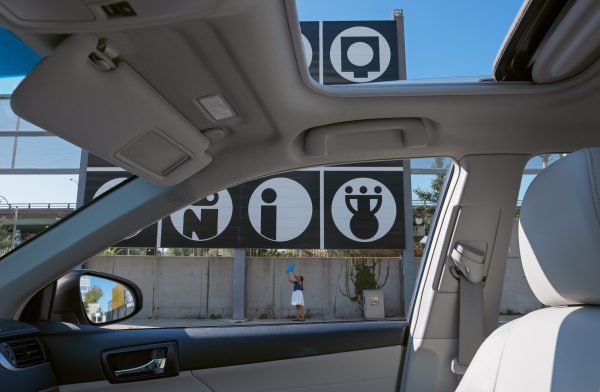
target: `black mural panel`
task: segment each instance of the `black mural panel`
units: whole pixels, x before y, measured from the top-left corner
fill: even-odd
[[[233,187],[208,196],[195,203],[180,210],[163,219],[161,241],[162,247],[211,248],[235,248],[239,246],[240,230],[240,216],[241,212],[239,200],[239,187]]]
[[[131,173],[124,171],[88,171],[86,175],[86,181],[84,193],[84,203],[86,204],[90,202],[95,198],[115,187],[132,176]],[[116,247],[156,247],[157,237],[158,231],[156,222],[120,242],[114,245]]]
[[[397,26],[396,21],[349,21],[347,22],[323,22],[323,35],[322,39],[323,51],[323,84],[345,84],[399,80]]]
[[[240,225],[240,247],[255,248],[319,248],[320,239],[319,220],[320,213],[319,206],[319,171],[295,171],[281,175],[263,178],[245,183],[240,185],[240,203],[242,211]]]
[[[176,212],[163,220],[161,243],[163,247],[205,247],[228,248],[319,248],[319,172],[310,172],[296,171],[279,176],[268,177],[248,182],[214,194],[194,204]]]
[[[159,247],[214,248],[247,248],[316,249],[322,246],[327,249],[404,249],[404,235],[403,184],[402,160],[382,162],[333,166],[290,172],[247,182],[211,195],[162,219]],[[130,173],[111,169],[100,171],[87,171],[85,194],[86,203],[130,177]],[[158,224],[154,224],[113,246],[120,247],[157,247]],[[321,213],[324,221],[324,231],[320,227]],[[324,182],[324,190],[320,186],[321,174]],[[325,211],[320,211],[321,197]]]
[[[320,51],[319,40],[319,22],[300,22],[300,25],[302,37],[302,42],[304,51],[307,61],[309,72],[312,77],[315,81],[319,82]]]
[[[88,152],[87,165],[88,168],[92,167],[96,168],[97,167],[116,167],[111,163],[93,154]]]
[[[403,183],[403,171],[325,171],[324,178],[324,248],[329,249],[404,249],[405,245]]]

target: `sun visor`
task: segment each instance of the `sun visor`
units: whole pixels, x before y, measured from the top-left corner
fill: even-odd
[[[210,141],[201,133],[137,73],[116,55],[116,50],[92,35],[75,35],[66,39],[51,56],[45,59],[25,78],[12,95],[11,105],[17,115],[38,126],[135,174],[162,185],[170,185],[183,181],[210,163],[212,157],[205,152]]]

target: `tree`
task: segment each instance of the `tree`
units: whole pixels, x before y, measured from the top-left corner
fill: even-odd
[[[84,298],[83,301],[85,305],[86,311],[88,310],[88,305],[90,304],[97,303],[99,299],[103,296],[103,292],[102,288],[96,285],[94,285],[84,294]]]
[[[425,228],[425,232],[428,233],[431,225],[432,218],[436,208],[441,193],[445,178],[445,174],[437,174],[431,182],[431,190],[424,190],[418,187],[415,192],[421,201],[425,202],[425,205],[416,207],[416,216],[422,216]]]
[[[11,245],[11,232],[9,227],[5,225],[4,218],[0,218],[0,254],[3,254]]]
[[[166,252],[167,256],[193,256],[193,249],[189,248],[169,248]]]
[[[438,202],[442,188],[444,182],[445,176],[444,174],[437,174],[431,183],[431,191],[427,191],[420,188],[416,188],[415,192],[420,199],[426,202],[434,204]]]

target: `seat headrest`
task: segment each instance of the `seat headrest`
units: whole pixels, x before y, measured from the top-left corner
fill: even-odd
[[[550,306],[586,304],[587,305],[600,305],[600,148],[587,148],[570,154],[547,168],[534,179],[525,195],[521,209],[519,225],[519,241],[523,268],[527,279],[536,297],[543,303]]]

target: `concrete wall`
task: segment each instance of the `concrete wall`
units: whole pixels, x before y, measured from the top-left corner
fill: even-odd
[[[136,318],[203,318],[214,317],[231,318],[233,303],[233,259],[229,257],[172,257],[150,256],[96,256],[86,264],[88,268],[122,276],[138,284],[144,294],[144,306]],[[296,271],[305,277],[305,297],[306,309],[312,317],[323,319],[339,318],[344,319],[362,317],[356,305],[340,293],[340,287],[344,287],[344,271],[346,259],[338,258],[300,258]],[[248,258],[246,262],[246,317],[254,319],[261,318],[284,318],[294,315],[294,310],[290,305],[292,286],[287,280],[286,268],[292,260],[288,258]],[[389,276],[383,289],[386,317],[399,317],[403,315],[402,300],[402,272],[400,258],[382,258],[381,281],[389,267]]]
[[[306,309],[313,316],[319,318],[358,318],[362,316],[356,305],[340,292],[340,287],[344,288],[344,270],[346,263],[346,259],[340,258],[299,258],[299,264],[296,268],[296,273],[304,276],[304,294]],[[249,258],[246,265],[246,316],[252,318],[258,318],[262,315],[268,316],[271,310],[276,318],[283,318],[295,314],[291,304],[292,285],[288,282],[285,270],[292,260],[284,258]],[[401,281],[401,262],[399,258],[381,258],[381,283],[389,267],[389,275],[384,288],[384,300],[386,316],[391,317],[399,317],[403,315]]]
[[[170,257],[148,256],[96,256],[86,264],[91,269],[110,273],[130,279],[138,285],[142,291],[144,299],[144,307],[136,317],[141,318],[206,318],[213,314],[231,313],[232,307],[232,283],[223,275],[231,275],[233,262],[232,258],[214,257]]]
[[[88,264],[88,268],[111,273],[128,278],[139,285],[144,295],[144,307],[136,317],[141,318],[203,318],[214,317],[231,318],[233,305],[233,257],[172,257],[150,256],[95,256]],[[306,309],[313,317],[321,319],[349,319],[362,317],[357,306],[339,291],[344,288],[344,271],[346,258],[255,258],[246,260],[246,317],[251,319],[266,318],[283,318],[293,316],[294,310],[290,305],[292,286],[288,283],[285,269],[292,260],[299,261],[297,272],[305,276],[305,297]],[[500,314],[524,314],[541,307],[541,303],[535,298],[525,278],[520,259],[516,220],[514,221],[500,310]],[[402,292],[402,266],[400,258],[382,258],[382,276],[389,267],[389,277],[383,288],[386,317],[400,317],[404,315]]]

